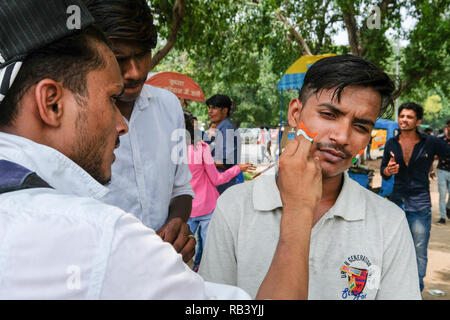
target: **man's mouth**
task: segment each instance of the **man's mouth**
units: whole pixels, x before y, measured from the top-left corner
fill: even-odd
[[[334,163],[337,162],[351,158],[351,154],[347,151],[344,149],[337,146],[332,146],[322,145],[318,142],[317,147],[317,148],[321,153],[326,161]]]
[[[326,160],[328,162],[336,163],[345,159],[341,153],[335,152],[332,150],[320,150],[321,154],[322,153],[324,160]]]
[[[145,81],[139,80],[133,80],[124,83],[124,88],[127,89],[135,89],[141,86]]]

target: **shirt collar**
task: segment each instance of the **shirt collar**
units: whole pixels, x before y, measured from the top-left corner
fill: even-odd
[[[58,151],[45,145],[39,144],[28,139],[18,136],[0,132],[0,159],[4,159],[18,164],[34,172],[52,187],[61,192],[67,194],[73,194],[84,197],[88,197],[98,199],[104,196],[109,190],[98,182],[78,165],[70,159]]]
[[[151,104],[147,103],[153,96],[154,96],[152,92],[152,88],[150,85],[144,84],[144,85],[138,98],[135,103],[135,104],[141,111],[148,107]]]
[[[334,205],[330,208],[329,213],[334,216],[338,216],[348,221],[355,221],[365,219],[365,206],[366,208],[365,198],[363,194],[364,190],[357,182],[350,178],[347,172],[344,172],[344,181],[342,189]],[[255,210],[262,211],[271,211],[282,207],[281,197],[277,186],[275,175],[264,175],[254,181],[253,196],[253,206]]]
[[[419,136],[419,139],[422,140],[426,140],[428,136],[427,134],[423,133],[421,133],[416,127],[416,131]],[[395,140],[399,141],[399,137],[401,133],[401,131],[399,131],[394,137]]]
[[[220,131],[221,130],[225,128],[225,129],[229,128],[233,128],[234,127],[232,123],[229,118],[226,118],[220,122],[216,129]]]

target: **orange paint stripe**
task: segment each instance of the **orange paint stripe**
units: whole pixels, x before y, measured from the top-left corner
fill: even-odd
[[[310,138],[314,138],[317,134],[318,133],[313,133],[308,130],[303,122],[300,122],[298,125],[298,129],[302,129]]]

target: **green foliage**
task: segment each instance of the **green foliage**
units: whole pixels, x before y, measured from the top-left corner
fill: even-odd
[[[439,90],[442,94],[443,107],[439,115],[444,115],[449,105],[444,101],[449,92],[449,43],[450,33],[449,10],[449,0],[390,1],[382,15],[380,28],[371,29],[366,25],[373,6],[382,4],[382,0],[324,0],[320,1],[306,0],[301,1],[293,0],[191,0],[185,2],[185,16],[175,46],[153,71],[174,71],[186,73],[199,83],[207,97],[217,93],[229,94],[236,108],[232,119],[243,127],[267,125],[275,126],[279,120],[280,95],[277,89],[277,83],[288,67],[304,54],[304,49],[290,30],[292,26],[304,40],[313,54],[333,53],[340,54],[351,52],[349,46],[339,46],[333,43],[332,36],[344,28],[344,12],[350,13],[354,19],[354,30],[358,37],[360,53],[363,57],[383,67],[391,76],[395,77],[395,64],[398,59],[400,68],[399,81],[409,84],[400,97],[400,102],[411,100],[424,103],[431,90]],[[172,21],[172,8],[175,0],[152,0],[151,4],[159,30],[160,47],[169,34]],[[410,40],[408,46],[400,50],[400,56],[396,56],[395,43],[387,37],[387,30],[401,38]],[[408,15],[418,20],[412,31],[402,30],[400,10],[405,10]],[[191,110],[203,121],[207,121],[207,110],[203,103],[189,102]],[[285,109],[289,98],[296,95],[295,91],[284,94]],[[291,23],[290,27],[277,18],[280,13]]]

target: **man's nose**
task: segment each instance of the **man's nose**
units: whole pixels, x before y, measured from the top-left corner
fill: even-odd
[[[329,138],[337,144],[344,146],[348,144],[352,130],[352,124],[348,121],[340,120],[342,121],[336,121],[334,127],[333,125],[332,130]]]
[[[139,66],[136,62],[134,58],[130,58],[121,64],[122,75],[124,79],[138,79],[140,74],[139,71]]]
[[[117,123],[116,128],[119,136],[121,136],[127,133],[129,129],[127,124],[124,118],[120,112],[119,110],[117,113]]]

